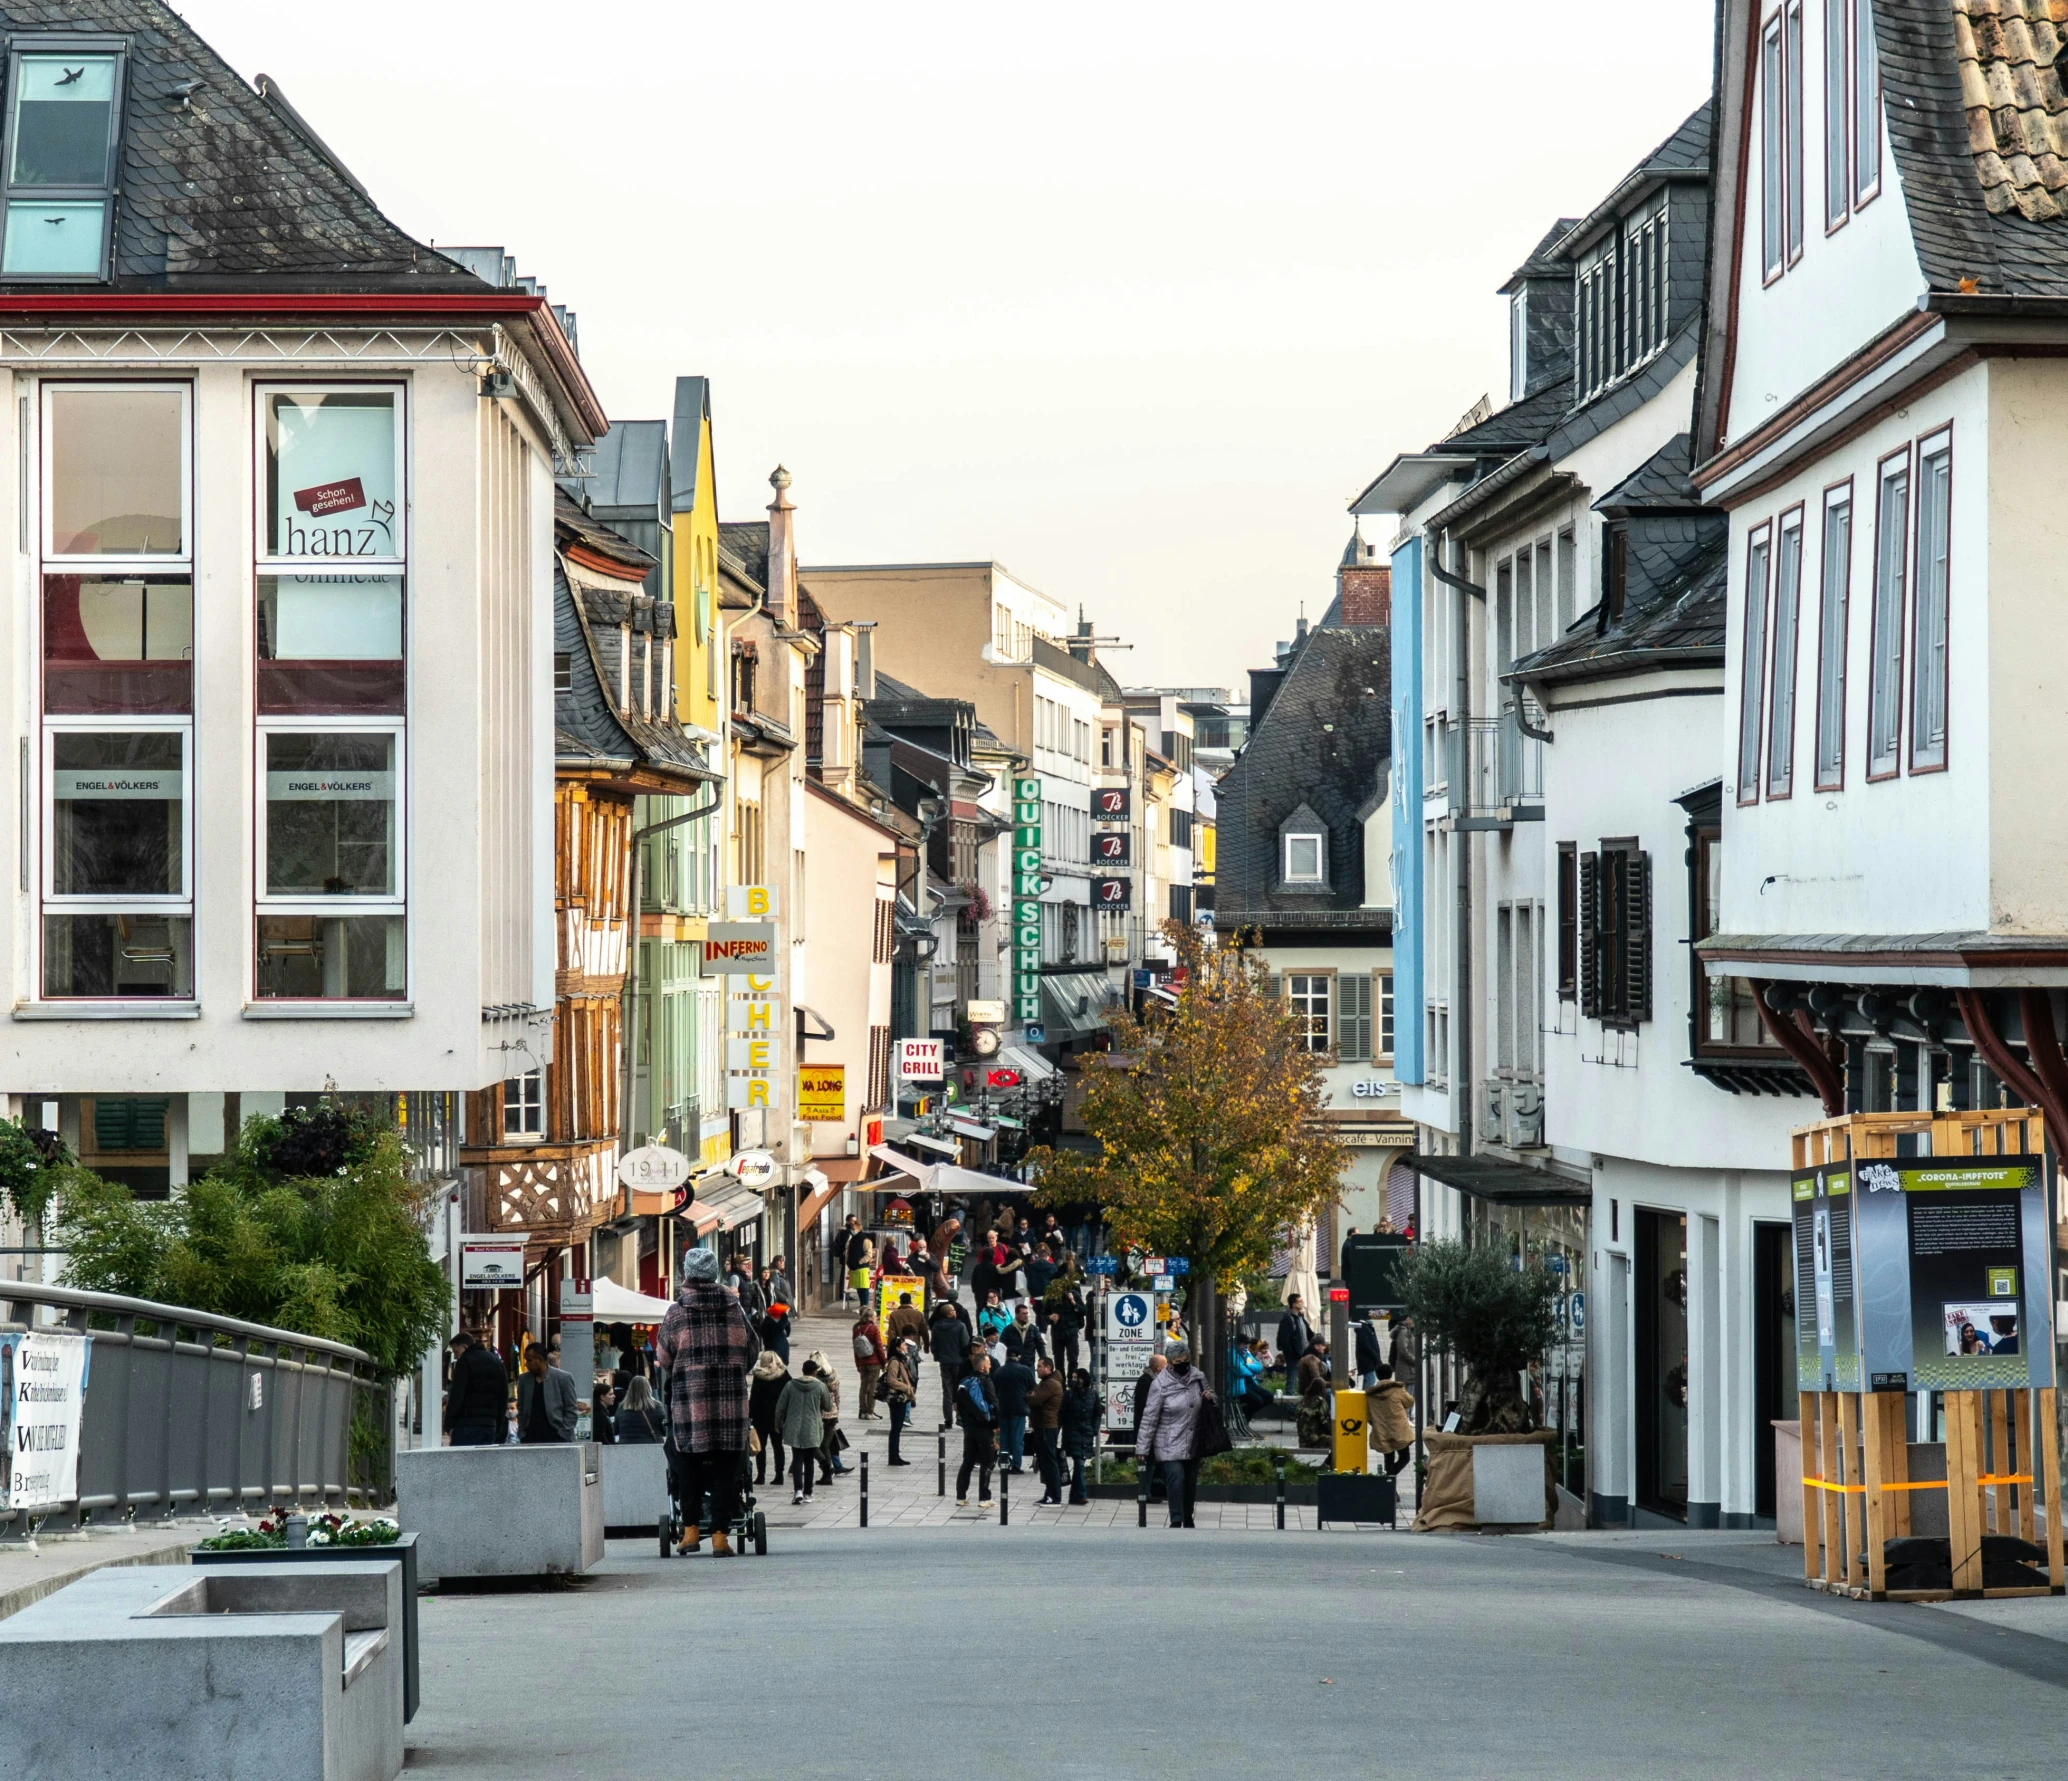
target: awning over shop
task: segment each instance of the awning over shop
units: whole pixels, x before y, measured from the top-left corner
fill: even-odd
[[[982,1142],[987,1142],[996,1137],[996,1127],[975,1121],[951,1116],[949,1126],[960,1136]]]
[[[1106,1006],[1112,989],[1104,973],[1070,973],[1042,978],[1043,1003],[1051,1038],[1080,1038],[1104,1032]]]
[[[959,1158],[960,1150],[958,1144],[927,1134],[913,1132],[902,1135],[898,1142],[916,1145],[950,1158]]]
[[[766,1201],[762,1192],[728,1178],[724,1183],[707,1189],[708,1199],[699,1203],[708,1205],[718,1216],[720,1229],[729,1231],[765,1215]]]
[[[1592,1203],[1591,1185],[1526,1165],[1486,1156],[1409,1156],[1404,1159],[1420,1174],[1476,1198],[1510,1205]]]
[[[847,1183],[846,1179],[831,1179],[823,1169],[815,1167],[805,1171],[800,1184],[806,1191],[797,1211],[797,1229],[803,1231]]]
[[[929,1186],[934,1193],[962,1195],[966,1197],[1032,1194],[1036,1189],[1030,1184],[974,1170],[944,1165],[935,1170]]]
[[[619,1286],[608,1276],[596,1276],[591,1283],[593,1315],[600,1321],[617,1321],[649,1324],[661,1322],[669,1307],[669,1301],[647,1295]]]
[[[993,1068],[1010,1068],[1019,1070],[1026,1081],[1037,1082],[1054,1074],[1054,1066],[1031,1048],[1006,1043],[989,1063]]]
[[[907,1177],[925,1187],[938,1166],[926,1163],[886,1145],[871,1146],[871,1155],[897,1174]],[[879,1179],[867,1184],[878,1191],[907,1191],[901,1181]]]

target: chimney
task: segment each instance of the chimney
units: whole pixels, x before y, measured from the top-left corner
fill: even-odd
[[[768,507],[768,535],[766,611],[779,626],[792,624],[796,611],[797,564],[793,518],[794,509],[788,495],[792,477],[780,464],[768,478],[776,496]]]
[[[1081,604],[1075,634],[1066,642],[1069,652],[1077,661],[1089,665],[1096,660],[1092,627]]]
[[[1390,564],[1368,564],[1342,567],[1338,573],[1340,622],[1346,627],[1384,626],[1390,623]]]

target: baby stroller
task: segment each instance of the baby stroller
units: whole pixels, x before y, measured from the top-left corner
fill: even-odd
[[[743,1453],[737,1511],[725,1530],[735,1552],[765,1557],[768,1551],[766,1517],[758,1508],[753,1488],[753,1469],[749,1457]],[[664,1444],[668,1457],[669,1506],[658,1522],[659,1551],[662,1558],[673,1556],[689,1524],[680,1492],[680,1473],[671,1439]],[[713,1532],[713,1524],[708,1514],[709,1500],[708,1494],[694,1506],[697,1526]]]

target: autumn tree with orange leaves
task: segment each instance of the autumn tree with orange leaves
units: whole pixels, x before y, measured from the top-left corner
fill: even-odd
[[[1111,1051],[1088,1058],[1081,1107],[1083,1125],[1102,1145],[1098,1157],[1044,1149],[1032,1153],[1042,1205],[1096,1202],[1118,1243],[1188,1260],[1201,1362],[1217,1381],[1221,1370],[1217,1312],[1221,1289],[1241,1273],[1264,1269],[1287,1232],[1310,1224],[1335,1194],[1346,1155],[1323,1121],[1324,1083],[1298,1018],[1269,992],[1265,966],[1234,945],[1216,945],[1180,923],[1162,926],[1184,969],[1175,1007],[1159,1003],[1140,1020],[1121,1012],[1110,1017]]]

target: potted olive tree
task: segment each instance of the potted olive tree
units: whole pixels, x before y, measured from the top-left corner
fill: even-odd
[[[1548,1456],[1553,1434],[1537,1428],[1522,1387],[1523,1376],[1555,1339],[1557,1278],[1535,1264],[1523,1265],[1503,1250],[1438,1239],[1411,1248],[1401,1266],[1398,1290],[1427,1347],[1456,1356],[1466,1375],[1455,1428],[1428,1435],[1428,1465],[1415,1530],[1544,1524],[1553,1512]]]

